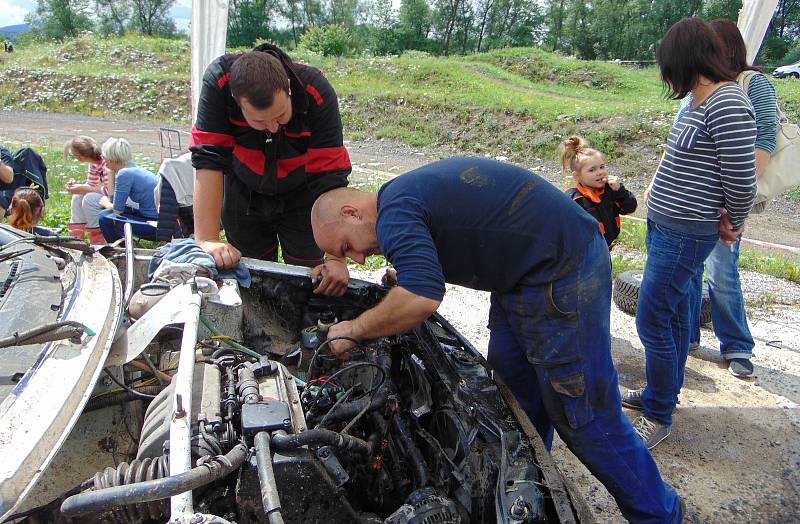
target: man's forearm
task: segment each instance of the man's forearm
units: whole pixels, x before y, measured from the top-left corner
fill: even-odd
[[[0,182],[7,184],[12,183],[14,175],[13,170],[10,166],[6,165],[7,164],[0,163]]]
[[[369,339],[401,333],[419,325],[436,311],[441,302],[417,295],[401,287],[394,287],[377,306],[365,312],[353,321],[353,331],[352,336],[358,340]]]
[[[756,167],[756,176],[759,177],[763,174],[770,160],[771,155],[768,151],[758,148],[755,149]]]
[[[197,169],[195,179],[195,186],[193,199],[195,230],[195,237],[198,242],[211,240],[215,241],[219,240],[221,211],[223,196],[223,176],[221,172],[207,169]]]

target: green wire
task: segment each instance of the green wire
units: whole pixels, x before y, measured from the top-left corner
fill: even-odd
[[[221,337],[221,340],[229,346],[257,359],[260,359],[262,355],[244,346],[224,335],[215,328],[205,317],[201,315],[200,319],[202,323],[214,336]]]

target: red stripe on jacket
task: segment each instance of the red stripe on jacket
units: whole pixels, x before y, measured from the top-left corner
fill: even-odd
[[[311,132],[307,130],[296,133],[295,133],[287,131],[284,132],[286,137],[296,138],[309,137],[311,136]]]
[[[243,127],[250,127],[248,123],[246,121],[242,121],[234,119],[230,117],[229,118],[229,122],[235,125]]]
[[[307,92],[311,94],[315,100],[317,105],[320,106],[322,105],[324,101],[321,95],[311,84],[307,84],[306,87]]]
[[[222,89],[228,82],[229,78],[229,73],[225,73],[218,79],[217,84],[218,88]]]
[[[265,156],[263,152],[264,151],[247,148],[240,145],[234,145],[233,153],[239,161],[255,173],[260,176],[264,175]]]
[[[306,172],[310,173],[341,170],[351,168],[351,164],[347,150],[344,146],[327,148],[308,148],[308,161],[306,167]]]
[[[195,127],[191,129],[190,147],[202,145],[208,145],[226,147],[234,147],[235,143],[235,138],[231,135],[200,130]]]
[[[287,159],[282,159],[277,161],[276,179],[281,179],[286,178],[292,172],[298,168],[306,164],[308,157],[307,153],[299,156]]]

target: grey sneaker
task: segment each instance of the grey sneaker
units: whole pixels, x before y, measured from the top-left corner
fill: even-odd
[[[688,350],[691,353],[697,351],[700,347],[700,342],[691,342]]]
[[[728,369],[733,376],[740,378],[746,378],[753,375],[754,369],[752,362],[749,359],[741,358],[730,359],[728,363]]]
[[[640,437],[649,451],[655,447],[669,435],[671,426],[663,425],[644,416],[640,416],[634,420],[633,425],[635,431]]]
[[[642,411],[643,409],[642,401],[641,399],[644,388],[634,390],[628,390],[623,394],[622,399],[622,405],[627,408]]]

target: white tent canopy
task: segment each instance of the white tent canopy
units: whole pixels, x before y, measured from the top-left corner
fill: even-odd
[[[747,50],[747,63],[752,64],[754,59],[760,48],[766,32],[779,0],[743,0],[743,5],[740,11],[737,24],[745,42]]]
[[[202,78],[205,70],[212,60],[225,53],[228,15],[228,0],[193,0],[190,31],[191,35],[191,85],[192,123],[196,120],[197,107],[202,84]]]

